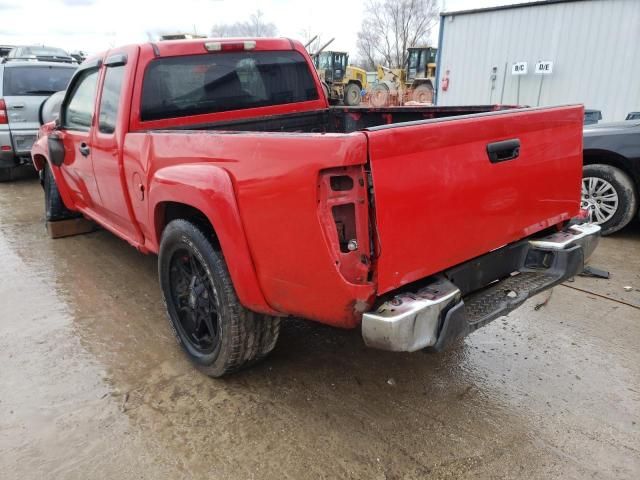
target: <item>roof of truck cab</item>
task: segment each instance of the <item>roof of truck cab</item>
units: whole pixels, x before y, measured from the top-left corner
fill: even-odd
[[[302,45],[298,42],[287,38],[242,37],[229,37],[227,38],[184,39],[152,42],[154,49],[158,52],[159,56],[166,56],[175,55],[183,51],[193,51],[194,48],[202,47],[202,53],[208,53],[204,46],[205,44],[213,42],[228,43],[233,43],[253,41],[257,44],[253,50],[293,50]]]
[[[151,45],[158,57],[185,54],[192,54],[194,50],[198,50],[201,46],[203,54],[215,52],[209,52],[204,48],[205,43],[213,42],[232,43],[250,41],[256,41],[256,47],[251,51],[262,50],[305,50],[299,41],[286,38],[248,37],[227,37],[223,38],[209,38],[189,39],[167,40],[132,44],[119,46],[109,50],[103,51],[88,57],[82,63],[87,64],[104,59],[105,55],[111,51],[133,46]]]

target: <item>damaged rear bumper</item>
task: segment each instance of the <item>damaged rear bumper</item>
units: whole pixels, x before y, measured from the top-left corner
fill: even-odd
[[[581,272],[585,263],[598,244],[600,227],[592,224],[572,225],[563,231],[544,237],[517,242],[450,269],[413,291],[406,291],[385,302],[374,311],[364,313],[362,321],[362,335],[367,346],[392,351],[415,351],[426,348],[441,351],[457,339],[518,307],[529,297],[552,287]]]

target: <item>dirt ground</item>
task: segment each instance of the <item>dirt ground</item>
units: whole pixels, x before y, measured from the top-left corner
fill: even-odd
[[[192,367],[173,339],[161,303],[156,274],[156,257],[143,255],[105,231],[58,240],[48,239],[42,220],[42,190],[35,179],[0,184],[0,478],[6,479],[157,479],[161,478],[258,479],[356,478],[361,479],[466,478],[640,478],[640,229],[637,225],[603,241],[591,264],[612,271],[611,280],[578,278],[530,300],[524,307],[476,332],[445,354],[396,354],[366,349],[357,331],[345,332],[298,320],[287,321],[273,356],[259,366],[224,380],[208,379]]]

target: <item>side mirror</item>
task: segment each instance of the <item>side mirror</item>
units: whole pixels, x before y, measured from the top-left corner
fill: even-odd
[[[56,128],[58,128],[61,108],[63,100],[66,92],[62,91],[53,94],[43,101],[40,107],[39,114],[40,125],[56,121]]]

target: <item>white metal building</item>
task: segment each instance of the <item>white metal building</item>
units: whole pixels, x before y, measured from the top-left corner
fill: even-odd
[[[493,104],[549,105],[573,103],[583,103],[585,108],[601,110],[605,121],[623,120],[628,112],[640,110],[640,0],[548,0],[531,3],[457,12],[444,12],[441,17],[439,45],[437,101],[438,105]]]

